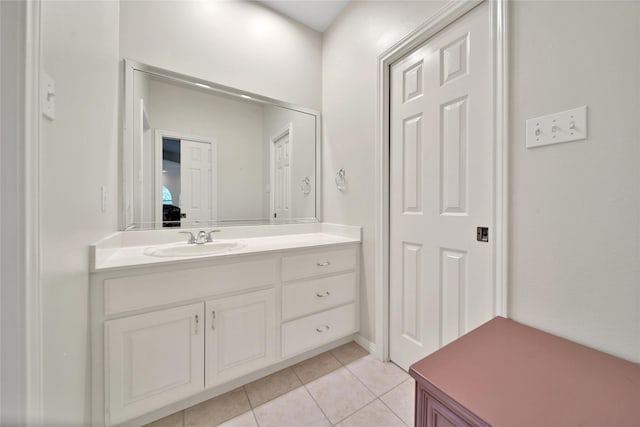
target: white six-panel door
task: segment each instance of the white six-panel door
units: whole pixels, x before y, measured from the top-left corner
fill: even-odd
[[[279,218],[291,218],[291,180],[290,155],[291,151],[290,140],[290,132],[286,131],[273,142],[274,146],[274,196],[274,217]]]
[[[489,6],[486,2],[468,13],[426,42],[423,46],[391,66],[390,226],[390,358],[405,369],[416,361],[491,318],[493,311],[493,248],[491,229],[494,221],[493,202],[493,80]],[[476,241],[476,226],[490,227],[489,242]]]
[[[181,140],[180,154],[181,204],[181,214],[187,215],[182,221],[192,224],[196,221],[201,222],[206,222],[212,219],[212,144],[186,140]]]

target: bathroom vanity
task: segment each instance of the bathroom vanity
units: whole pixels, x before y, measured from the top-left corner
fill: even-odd
[[[322,224],[296,224],[283,226],[229,227],[215,234],[216,241],[239,242],[233,249],[210,254],[170,256],[172,247],[184,248],[184,237],[175,230],[117,233],[92,247],[91,303],[92,333],[92,425],[134,425],[144,423],[205,400],[350,340],[359,329],[359,292],[360,228]],[[148,255],[159,248],[170,248],[161,256]],[[194,251],[204,251],[194,245]]]

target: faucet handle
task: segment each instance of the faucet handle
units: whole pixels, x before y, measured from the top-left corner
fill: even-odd
[[[222,230],[218,229],[213,229],[215,230],[212,230],[207,233],[206,242],[213,242],[213,239],[211,235],[213,233],[219,232]]]
[[[195,244],[196,242],[195,236],[194,236],[192,232],[188,231],[181,231],[178,233],[183,234],[189,234],[189,238],[187,242],[189,244]]]

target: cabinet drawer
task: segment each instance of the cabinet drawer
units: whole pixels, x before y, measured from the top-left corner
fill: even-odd
[[[267,259],[214,266],[205,268],[174,271],[110,279],[104,281],[104,294],[105,314],[109,315],[176,302],[215,295],[217,294],[273,284],[277,282],[276,259]]]
[[[288,357],[316,347],[355,332],[357,331],[355,312],[355,304],[351,304],[344,306],[329,310],[313,315],[283,324],[282,327],[282,357]]]
[[[299,255],[282,257],[282,280],[286,281],[315,276],[330,273],[355,269],[356,265],[356,248],[350,248],[346,249],[329,251],[320,251]]]
[[[285,320],[323,310],[343,304],[354,301],[356,296],[356,272],[349,273],[301,282],[297,282],[284,285],[282,289],[282,318]]]

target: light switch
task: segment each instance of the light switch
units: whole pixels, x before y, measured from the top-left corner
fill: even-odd
[[[42,114],[47,118],[51,120],[55,120],[55,84],[52,78],[48,74],[43,71],[41,74],[41,106]]]
[[[530,119],[526,121],[526,148],[534,148],[540,146],[568,142],[587,139],[587,107],[583,106],[571,110]]]

